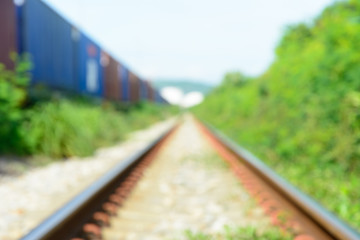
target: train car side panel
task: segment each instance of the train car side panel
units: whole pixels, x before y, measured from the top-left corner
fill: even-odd
[[[140,85],[138,77],[135,74],[131,72],[129,72],[129,76],[130,90],[130,101],[133,102],[138,102],[140,99]]]
[[[73,35],[79,35],[75,37],[77,42],[76,46],[78,61],[76,64],[76,67],[78,71],[78,75],[77,76],[79,84],[79,92],[99,97],[103,97],[103,69],[101,65],[101,50],[99,46],[84,34],[74,29],[73,31]]]
[[[155,96],[155,101],[156,103],[165,104],[168,102],[163,98],[162,97],[160,94],[161,93],[157,90],[156,89]]]
[[[120,94],[120,101],[124,102],[128,102],[129,100],[129,94],[128,89],[129,91],[128,82],[128,72],[126,68],[123,64],[119,63],[118,66],[118,77],[120,89],[119,88]]]
[[[154,89],[149,81],[146,82],[147,88],[148,96],[147,96],[149,101],[154,101]]]
[[[12,0],[0,0],[0,37],[1,35],[0,43],[1,41],[0,48],[0,63],[4,64],[6,68],[10,69],[14,69],[14,64],[10,58],[10,52],[17,52],[17,29],[16,12],[16,8]]]
[[[156,103],[160,103],[161,99],[160,100],[160,95],[158,91],[155,91],[155,101]]]
[[[122,78],[121,76],[122,82],[121,81],[122,89],[122,98],[121,100],[125,102],[129,102],[130,100],[130,92],[129,75],[129,71],[123,64],[121,68],[121,72]]]
[[[27,0],[23,7],[23,31],[24,51],[29,53],[34,64],[32,72],[33,83],[43,83],[52,87],[70,90],[77,90],[77,84],[74,78],[74,55],[72,35],[72,26],[47,5],[41,1],[35,0]]]
[[[147,84],[146,81],[142,80],[140,80],[140,99],[144,101],[146,101],[148,94]]]
[[[104,94],[105,98],[112,100],[120,100],[121,98],[121,88],[118,70],[119,63],[112,57],[108,54],[104,52],[102,54],[102,63],[104,70],[103,69],[104,81]]]

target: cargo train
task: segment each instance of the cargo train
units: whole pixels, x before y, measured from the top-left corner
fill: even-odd
[[[150,82],[142,79],[93,40],[82,31],[68,21],[48,5],[40,0],[0,0],[0,62],[10,69],[15,67],[9,56],[12,51],[21,54],[28,53],[33,64],[31,85],[42,84],[55,89],[60,89],[116,101],[126,102],[151,101],[162,103],[167,103],[151,85]]]

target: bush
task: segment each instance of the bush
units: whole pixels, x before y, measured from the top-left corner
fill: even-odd
[[[23,128],[27,135],[25,139],[30,154],[41,154],[57,158],[76,156],[86,156],[92,154],[97,147],[113,144],[123,139],[131,131],[148,126],[169,116],[164,106],[156,106],[152,104],[143,104],[140,106],[131,107],[126,113],[118,111],[114,104],[109,103],[102,105],[81,101],[61,99],[56,101],[46,102],[42,102],[32,109],[28,111],[28,120],[24,123]]]
[[[222,86],[207,98],[203,104],[194,109],[195,113],[220,128],[240,144],[252,151],[289,180],[322,203],[331,210],[360,229],[360,215],[357,203],[360,195],[360,181],[354,180],[360,173],[360,56],[360,23],[352,21],[360,11],[360,1],[338,2],[327,8],[323,12],[312,24],[299,24],[289,27],[276,50],[276,60],[263,75],[238,86],[227,88]]]
[[[67,93],[53,93],[44,87],[32,89],[30,98],[28,98],[28,91],[30,79],[27,72],[32,67],[25,57],[21,58],[13,56],[16,63],[15,71],[6,70],[0,63],[0,153],[22,155],[44,155],[56,158],[75,156],[84,156],[92,154],[98,147],[113,144],[125,137],[127,133],[133,130],[145,127],[169,116],[174,112],[171,108],[148,103],[140,103],[134,106],[126,107],[119,104],[82,97]]]
[[[27,89],[29,82],[29,77],[26,72],[31,68],[31,64],[27,61],[25,57],[19,58],[14,55],[12,57],[16,63],[15,71],[6,70],[4,66],[0,62],[0,152],[10,152],[14,151],[19,152],[24,152],[24,145],[22,139],[23,137],[20,129],[24,116],[22,109],[26,102],[27,98]]]
[[[66,100],[62,100],[57,102],[43,103],[29,111],[29,120],[24,124],[27,134],[27,141],[29,148],[31,154],[43,154],[54,157],[84,156],[92,153],[97,147],[106,145],[116,142],[123,138],[126,131],[126,125],[123,116],[112,109],[104,110],[100,107],[91,106]]]

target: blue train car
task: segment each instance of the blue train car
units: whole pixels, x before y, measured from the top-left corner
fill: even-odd
[[[144,101],[148,99],[148,94],[149,96],[148,91],[147,82],[143,80],[140,80],[140,100]]]
[[[161,102],[161,98],[159,93],[156,89],[155,91],[154,96],[154,102],[159,103]]]
[[[75,67],[78,72],[77,78],[78,84],[78,91],[81,93],[90,95],[98,97],[102,97],[104,95],[103,76],[103,68],[101,64],[101,48],[93,41],[83,33],[73,28],[73,37],[75,40],[76,44],[75,46],[77,59]]]
[[[135,102],[142,100],[161,102],[161,98],[158,93],[155,100],[155,91],[148,82],[142,80],[125,66],[117,61],[112,55],[106,52],[95,42],[88,37],[41,0],[26,0],[22,1],[0,0],[0,35],[3,41],[0,47],[0,61],[11,70],[14,66],[8,56],[11,51],[17,51],[21,54],[28,53],[34,66],[31,71],[32,85],[40,83],[51,88],[66,90],[76,93],[86,94],[98,97],[102,97],[116,101]]]
[[[163,104],[167,104],[168,102],[161,96],[159,91],[157,90],[155,90],[155,97],[154,101],[157,103]]]
[[[21,14],[22,21],[18,21],[20,32],[22,38],[21,42],[22,44],[21,48],[23,52],[29,53],[34,66],[32,70],[33,83],[42,83],[55,88],[71,90],[76,90],[78,86],[74,69],[74,53],[74,43],[72,35],[72,26],[64,19],[48,6],[41,1],[37,0],[27,0],[23,5],[18,7]]]
[[[121,86],[122,92],[121,96],[122,96],[121,100],[124,102],[130,102],[130,91],[129,74],[129,70],[122,64],[119,69],[119,76],[121,80]]]

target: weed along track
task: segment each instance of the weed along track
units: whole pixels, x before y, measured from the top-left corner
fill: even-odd
[[[313,202],[307,202],[310,206],[302,206],[281,191],[280,187],[266,178],[242,156],[223,140],[207,128],[189,116],[185,116],[184,121],[178,126],[166,133],[145,150],[114,169],[28,235],[23,239],[169,239],[207,239],[210,235],[217,239],[225,239],[222,234],[236,236],[240,239],[251,239],[257,237],[261,239],[360,239],[356,232],[335,218],[328,219],[332,215],[321,216],[323,210],[317,213],[318,217],[309,217],[309,210]]]

